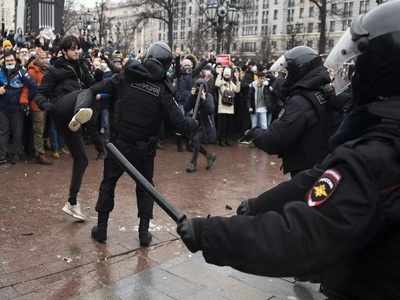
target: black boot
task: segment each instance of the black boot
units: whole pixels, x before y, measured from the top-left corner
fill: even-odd
[[[190,162],[188,167],[186,168],[186,172],[191,173],[193,173],[197,171],[197,167],[195,163],[191,162]]]
[[[105,242],[107,239],[107,228],[109,213],[99,213],[98,216],[98,225],[94,226],[91,231],[91,237],[95,240],[100,243],[105,243]]]
[[[182,137],[183,136],[177,135],[176,139],[177,137],[176,143],[177,141],[177,151],[179,152],[183,152]]]
[[[148,247],[150,244],[152,240],[152,234],[148,231],[150,222],[150,219],[144,218],[140,218],[139,229],[138,228],[139,234],[140,247]]]

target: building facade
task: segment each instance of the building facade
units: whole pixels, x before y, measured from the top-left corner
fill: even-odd
[[[16,5],[17,4],[15,0],[0,0],[0,11],[1,25],[1,29],[2,33],[8,30],[12,30],[15,31],[15,27],[16,23],[15,21]]]
[[[262,60],[274,59],[282,54],[286,50],[299,45],[306,45],[317,50],[320,33],[319,8],[309,0],[248,0],[246,10],[239,11],[239,21],[232,31],[229,46],[230,52],[234,55],[249,57],[256,57]],[[205,7],[208,0],[174,0],[175,17],[173,25],[173,36],[174,46],[195,53],[216,49],[216,36],[215,27],[211,26],[207,19]],[[343,33],[350,25],[353,18],[366,12],[377,5],[374,0],[328,0],[327,7],[326,34],[326,52],[330,51]],[[162,40],[167,41],[168,37],[167,23],[157,20],[149,20],[136,25],[133,43],[136,49],[143,49],[155,40]],[[123,7],[116,5],[111,14],[118,16],[116,20],[131,19],[138,13],[138,9],[151,9],[151,6],[138,8],[127,5]]]

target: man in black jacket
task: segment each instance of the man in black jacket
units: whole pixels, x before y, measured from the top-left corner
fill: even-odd
[[[42,83],[39,87],[35,100],[42,110],[50,111],[51,116],[54,118],[56,125],[73,157],[73,168],[68,201],[63,208],[64,212],[76,219],[82,221],[86,219],[80,208],[77,198],[80,188],[83,176],[88,164],[88,159],[84,147],[83,139],[79,130],[82,124],[88,122],[91,118],[93,111],[86,102],[85,97],[77,97],[81,90],[90,86],[94,81],[84,61],[80,60],[80,47],[79,40],[73,36],[65,36],[59,45],[63,55],[54,61],[54,65],[48,68],[44,76]]]
[[[248,138],[253,140],[255,145],[269,154],[277,154],[283,159],[283,173],[289,173],[293,176],[300,171],[311,168],[315,164],[321,161],[328,152],[328,140],[332,133],[332,123],[331,111],[328,105],[328,98],[324,95],[323,86],[330,83],[330,77],[319,56],[312,48],[300,46],[287,51],[271,68],[272,71],[280,71],[284,68],[288,75],[281,89],[285,99],[284,107],[278,120],[274,121],[267,130],[256,128],[247,133]]]
[[[187,219],[178,226],[178,232],[191,252],[202,250],[207,262],[222,266],[231,266],[241,271],[265,276],[284,277],[300,277],[322,282],[322,291],[332,300],[355,300],[400,299],[400,95],[398,80],[400,76],[400,24],[398,20],[400,1],[389,1],[356,18],[349,29],[331,52],[325,63],[335,75],[335,90],[343,89],[342,67],[347,60],[357,58],[352,83],[354,95],[354,109],[344,122],[349,124],[341,135],[346,137],[322,163],[312,169],[300,173],[291,180],[280,184],[256,198],[245,201],[238,208],[238,215],[230,218],[218,217]]]
[[[111,80],[95,84],[90,90],[94,95],[103,92],[111,95],[114,114],[112,128],[111,140],[116,146],[141,173],[148,181],[152,182],[158,135],[163,118],[167,117],[179,132],[188,135],[195,131],[198,125],[196,121],[190,118],[185,118],[174,99],[172,91],[166,80],[166,73],[172,62],[172,54],[170,48],[164,42],[156,42],[148,50],[143,63],[134,60],[129,63],[120,74],[115,75]],[[99,242],[105,242],[107,238],[107,228],[109,215],[114,206],[114,193],[117,182],[124,171],[116,160],[107,154],[104,164],[104,173],[96,206],[98,214],[98,225],[92,229],[92,238]],[[148,232],[150,220],[153,216],[153,199],[147,195],[141,186],[137,185],[136,190],[139,222],[139,238],[141,246],[148,247],[152,239],[152,235]]]

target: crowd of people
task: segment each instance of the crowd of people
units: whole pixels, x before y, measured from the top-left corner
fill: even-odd
[[[210,52],[207,57],[198,58],[193,55],[185,55],[177,48],[173,63],[168,72],[168,78],[175,90],[175,98],[182,111],[186,114],[193,113],[195,101],[195,88],[199,80],[203,80],[209,105],[207,114],[201,107],[202,134],[189,139],[177,134],[176,139],[178,151],[183,151],[183,144],[189,152],[195,150],[193,158],[186,171],[191,172],[196,171],[197,152],[204,153],[208,163],[207,168],[211,167],[216,158],[214,154],[207,154],[202,144],[217,143],[222,147],[232,146],[247,129],[258,126],[266,129],[279,112],[282,102],[270,90],[274,76],[266,72],[267,66],[257,66],[255,62],[249,61],[244,65],[238,67],[232,63],[225,65],[218,63],[215,56]],[[53,159],[59,159],[60,155],[69,153],[51,115],[40,109],[34,100],[37,89],[41,84],[44,74],[49,66],[56,64],[62,54],[59,48],[61,38],[57,35],[53,41],[39,35],[16,33],[10,31],[2,38],[0,85],[0,164],[15,163],[21,160],[34,159],[38,164],[51,165]],[[84,64],[90,84],[111,78],[113,74],[120,72],[129,60],[135,57],[131,54],[125,56],[117,49],[113,49],[111,43],[103,49],[87,47],[84,38],[80,38],[80,59]],[[105,158],[104,142],[108,139],[110,132],[110,109],[105,105],[101,105],[95,117],[84,129],[87,141],[94,144],[98,153],[98,158]],[[160,137],[169,136],[168,123],[160,134]],[[99,94],[100,103],[106,103],[109,96]]]

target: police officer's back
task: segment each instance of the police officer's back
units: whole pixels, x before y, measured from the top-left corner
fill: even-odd
[[[262,275],[283,277],[293,276],[318,280],[322,283],[322,291],[333,300],[357,300],[400,299],[400,92],[400,25],[398,18],[400,11],[400,1],[390,1],[354,20],[351,26],[329,55],[325,63],[335,76],[334,86],[338,92],[346,87],[340,77],[343,72],[343,66],[348,60],[355,59],[355,73],[352,79],[355,108],[345,121],[346,132],[341,132],[343,144],[337,146],[335,150],[314,168],[298,174],[292,179],[279,185],[256,198],[245,201],[239,207],[237,216],[229,218],[213,217],[186,220],[179,225],[178,231],[188,248],[194,252],[201,249],[207,262],[223,266],[228,265],[245,272]]]
[[[197,122],[190,118],[185,118],[175,102],[170,88],[166,80],[166,73],[172,61],[172,52],[165,43],[157,42],[149,48],[143,63],[133,60],[125,67],[122,73],[115,75],[111,80],[100,83],[92,87],[93,94],[104,92],[110,94],[113,100],[113,119],[111,140],[135,167],[151,182],[153,177],[154,161],[158,136],[163,118],[168,118],[178,131],[188,134],[197,128]],[[123,174],[123,170],[112,157],[108,156],[104,162],[104,175],[96,208],[98,212],[98,225],[93,228],[91,237],[100,242],[104,242],[107,238],[107,226],[109,214],[114,206],[114,190],[119,177]],[[153,216],[153,201],[139,185],[136,190],[138,209],[138,215],[140,219],[139,230],[139,238],[142,246],[149,246],[151,239],[151,235],[148,231],[150,220]]]
[[[254,139],[255,145],[270,154],[277,154],[282,157],[284,174],[289,172],[293,175],[298,172],[312,167],[316,163],[320,162],[328,152],[328,140],[331,133],[331,114],[328,104],[328,100],[323,91],[323,86],[330,83],[329,73],[323,65],[320,57],[312,48],[300,46],[287,51],[270,69],[275,72],[285,72],[287,76],[279,90],[284,102],[284,107],[278,119],[266,130],[256,128],[249,133]]]

